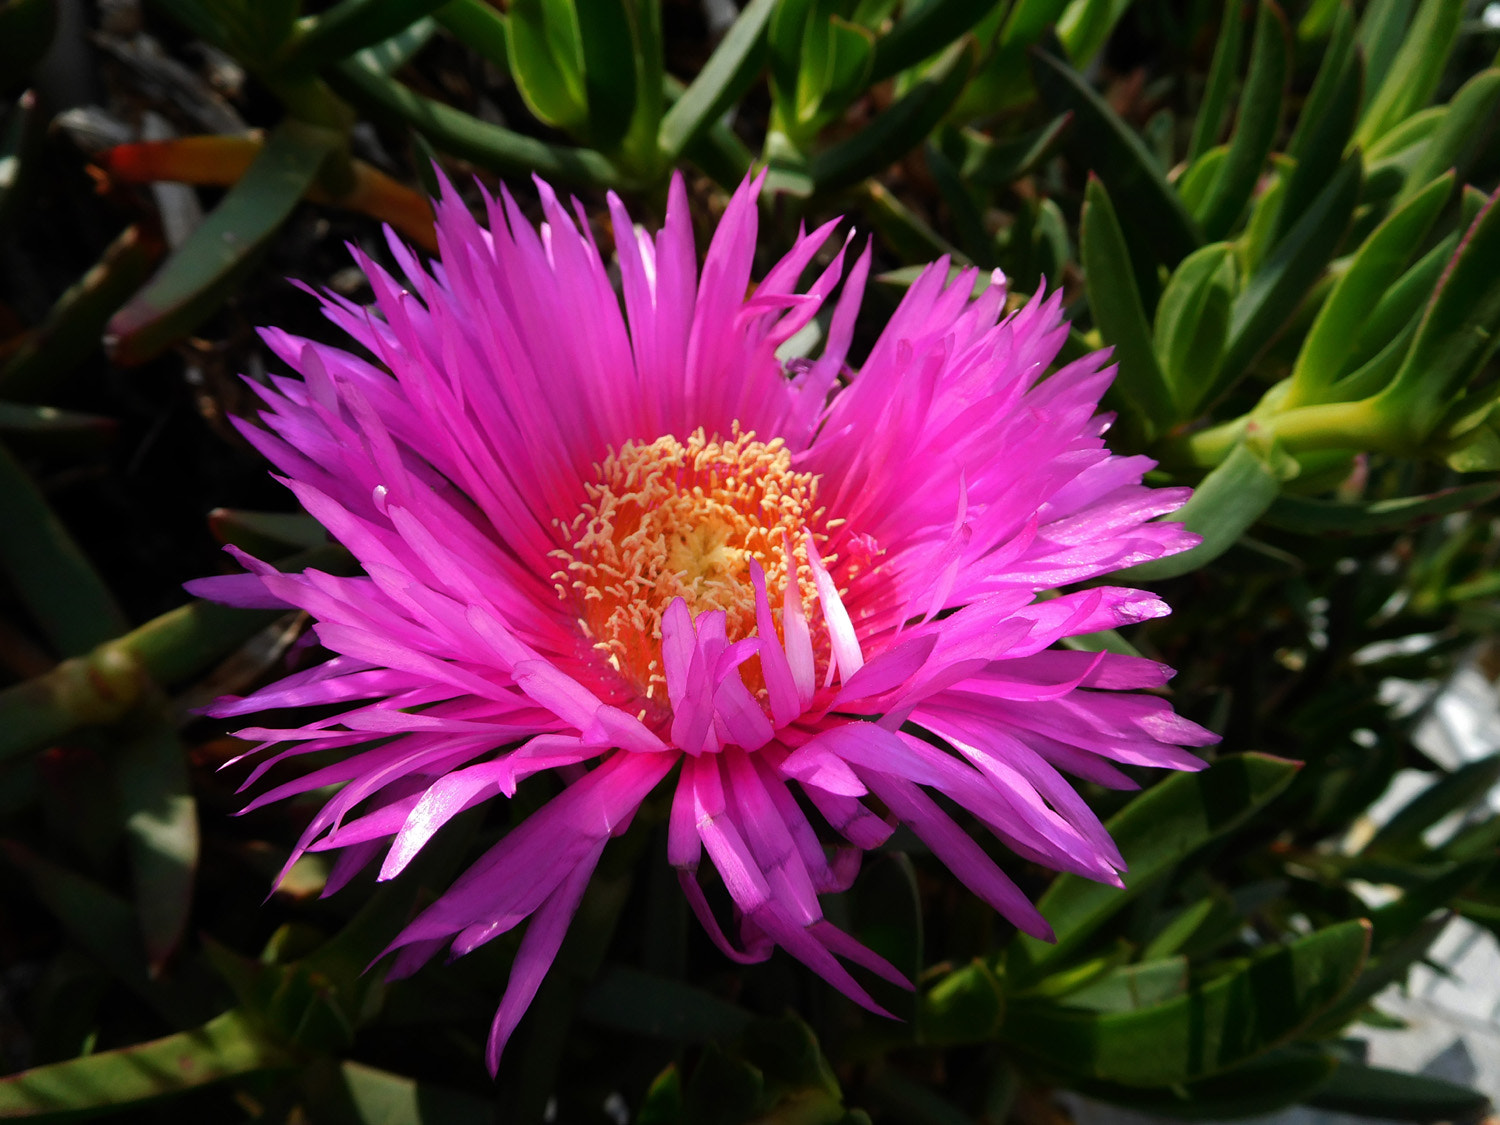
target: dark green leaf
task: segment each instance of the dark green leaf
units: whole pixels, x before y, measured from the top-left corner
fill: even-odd
[[[1072,63],[1080,67],[1087,67],[1106,43],[1115,26],[1129,8],[1132,0],[1072,0],[1058,20],[1057,33]]]
[[[659,146],[663,163],[671,164],[749,89],[761,67],[767,24],[777,5],[776,0],[750,0],[692,82],[663,117],[659,134]]]
[[[1089,1096],[1149,1114],[1197,1122],[1248,1117],[1271,1113],[1300,1101],[1324,1085],[1339,1064],[1336,1055],[1322,1048],[1306,1044],[1278,1049],[1218,1076],[1162,1090],[1142,1089],[1110,1083],[1084,1083],[1081,1088]]]
[[[311,71],[336,63],[360,50],[391,38],[444,5],[448,0],[343,0],[312,19],[301,33],[295,37],[280,62],[285,68]]]
[[[1156,1006],[1183,994],[1186,990],[1189,976],[1187,960],[1183,957],[1169,957],[1120,967],[1082,988],[1067,994],[1063,1001],[1067,1007],[1097,1012],[1121,1012]]]
[[[581,44],[587,107],[587,135],[592,146],[603,151],[613,150],[623,138],[635,112],[637,98],[635,37],[625,0],[593,0],[576,7]],[[660,91],[660,74],[650,76],[651,86]]]
[[[1296,165],[1285,179],[1286,186],[1269,243],[1278,242],[1312,204],[1323,186],[1336,171],[1350,140],[1357,116],[1362,85],[1362,62],[1352,43],[1352,18],[1346,5],[1341,7],[1336,30],[1313,88],[1298,117],[1298,125],[1286,152]]]
[[[335,73],[344,92],[380,115],[409,124],[439,148],[502,175],[541,175],[557,186],[624,186],[626,182],[612,163],[592,150],[553,145],[475,118],[441,102],[417,94],[392,79],[350,60],[339,65]]]
[[[882,170],[923,140],[952,105],[968,78],[976,53],[973,41],[966,39],[954,44],[896,101],[854,135],[813,156],[808,169],[817,191],[833,193]]]
[[[127,847],[133,873],[136,907],[148,957],[153,970],[158,970],[177,946],[188,920],[198,859],[199,839],[197,815],[187,770],[186,752],[165,712],[125,739],[117,750],[116,770],[125,820]]]
[[[1449,814],[1463,811],[1484,798],[1500,779],[1500,753],[1464,765],[1437,780],[1401,808],[1381,827],[1365,849],[1369,854],[1399,855],[1423,848],[1422,835],[1425,830]]]
[[[1292,496],[1279,496],[1264,516],[1264,522],[1280,529],[1308,535],[1383,535],[1405,530],[1451,513],[1471,510],[1500,496],[1500,481],[1490,481],[1447,489],[1428,495],[1362,502],[1342,502]]]
[[[753,1018],[748,1011],[711,993],[676,980],[660,977],[624,966],[616,966],[607,971],[583,997],[579,1013],[591,1022],[635,1035],[693,1043],[728,1039],[743,1032]]]
[[[1423,191],[1427,185],[1452,168],[1460,182],[1482,146],[1490,137],[1496,108],[1500,103],[1500,68],[1492,67],[1473,76],[1454,95],[1447,106],[1440,123],[1423,145],[1420,154],[1407,173],[1406,181],[1397,199],[1397,205]]]
[[[1187,156],[1189,161],[1196,161],[1215,146],[1223,129],[1229,106],[1230,95],[1238,70],[1244,20],[1241,0],[1232,0],[1221,7],[1221,24],[1202,101],[1199,108]]]
[[[343,1061],[338,1068],[342,1107],[353,1113],[353,1120],[361,1125],[492,1125],[496,1120],[496,1108],[491,1100],[434,1085],[352,1061]]]
[[[920,1043],[938,1046],[988,1042],[994,1038],[1004,1019],[1005,992],[992,970],[981,960],[976,959],[969,964],[945,975],[928,989],[921,999],[918,1032]]]
[[[965,133],[966,146],[960,170],[964,178],[975,185],[998,187],[1005,186],[1030,173],[1053,149],[1071,121],[1071,114],[1062,114],[1036,129],[1004,140],[993,140],[976,133]]]
[[[84,360],[100,348],[106,321],[145,283],[163,250],[159,238],[144,233],[140,227],[130,226],[117,237],[91,269],[59,298],[40,325],[33,330],[0,370],[0,394],[9,399],[32,400],[57,396]]]
[[[0,445],[0,528],[0,566],[20,599],[57,653],[67,656],[79,655],[129,627],[126,619],[93,566],[47,504],[45,498],[5,448]]]
[[[509,70],[529,109],[538,119],[551,126],[572,131],[580,130],[588,120],[589,106],[583,71],[584,61],[578,13],[570,0],[518,0],[509,7]]]
[[[151,977],[135,914],[123,900],[92,881],[36,855],[16,843],[0,842],[0,854],[27,878],[34,894],[58,921],[69,940],[171,1022],[179,1024],[194,1022],[195,998],[183,996],[163,982]]]
[[[1081,167],[1090,167],[1106,185],[1121,214],[1126,231],[1142,230],[1141,246],[1132,245],[1132,254],[1143,252],[1172,267],[1201,243],[1200,233],[1136,132],[1123,122],[1076,71],[1044,50],[1032,50],[1033,72],[1038,89],[1054,113],[1073,112],[1074,121],[1066,136],[1067,149]]]
[[[1343,1061],[1329,1080],[1307,1099],[1310,1104],[1323,1109],[1400,1121],[1428,1122],[1439,1121],[1476,1121],[1490,1109],[1489,1099],[1478,1091],[1426,1075],[1410,1074]]]
[[[1360,19],[1357,32],[1357,41],[1366,63],[1366,86],[1361,106],[1367,106],[1385,82],[1396,54],[1401,47],[1416,0],[1371,0]]]
[[[449,0],[435,12],[435,19],[459,41],[479,53],[486,61],[508,73],[509,61],[509,34],[506,19],[498,10],[481,0]]]
[[[0,1079],[0,1117],[40,1121],[73,1112],[120,1107],[171,1095],[236,1076],[293,1065],[293,1057],[265,1039],[250,1020],[238,1011],[227,1012],[198,1029],[167,1036],[150,1042],[36,1068]]]
[[[1141,297],[1136,286],[1129,248],[1104,183],[1090,175],[1080,222],[1081,255],[1092,317],[1105,343],[1114,347],[1118,371],[1112,392],[1130,409],[1144,433],[1150,434],[1154,428],[1176,419],[1177,411],[1158,363]]]
[[[273,130],[249,169],[142,290],[109,320],[105,343],[114,361],[134,365],[151,358],[194,329],[225,300],[316,178],[326,159],[343,145],[345,139],[334,131],[289,119]]]
[[[1037,905],[1053,927],[1057,939],[1054,945],[1024,937],[1013,942],[1007,962],[1007,976],[1018,981],[1037,980],[1041,974],[1066,962],[1100,927],[1138,895],[1210,841],[1231,832],[1277,796],[1291,781],[1300,766],[1293,762],[1257,753],[1220,758],[1201,773],[1173,775],[1139,796],[1106,823],[1129,866],[1124,891],[1069,874],[1057,876]]]
[[[871,83],[879,82],[919,62],[943,49],[966,33],[998,7],[998,0],[930,0],[920,5],[903,4],[901,14],[890,30],[876,42],[873,65],[869,77]]]
[[[1248,964],[1162,1004],[1133,1011],[1092,1015],[1016,1002],[1006,1036],[1016,1049],[1063,1073],[1132,1086],[1161,1086],[1213,1076],[1247,1061],[1284,1042],[1339,998],[1358,976],[1368,951],[1369,924],[1360,919],[1334,925],[1251,960]]]
[[[1248,280],[1234,304],[1225,354],[1216,384],[1202,399],[1209,404],[1232,385],[1287,321],[1326,266],[1343,237],[1358,196],[1361,166],[1357,157],[1349,157],[1311,206],[1276,246],[1266,261]]]
[[[1279,8],[1269,0],[1261,0],[1247,81],[1242,95],[1236,128],[1225,159],[1201,213],[1201,225],[1205,238],[1212,242],[1224,238],[1235,225],[1255,189],[1279,127],[1283,97],[1290,61],[1289,30]]]

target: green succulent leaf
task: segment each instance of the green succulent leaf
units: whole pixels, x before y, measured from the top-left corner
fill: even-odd
[[[1200,544],[1182,553],[1136,565],[1116,573],[1129,582],[1151,582],[1195,571],[1226,552],[1262,516],[1280,492],[1282,482],[1294,468],[1274,447],[1266,452],[1249,443],[1241,442],[1199,483],[1187,503],[1165,519],[1180,523],[1203,538]]]
[[[528,108],[541,122],[573,133],[582,129],[588,121],[589,103],[584,73],[585,59],[579,15],[571,0],[518,0],[510,6],[508,47],[510,72]]]
[[[1123,891],[1070,874],[1059,875],[1038,902],[1038,908],[1052,925],[1057,940],[1053,945],[1024,936],[1012,943],[1006,965],[1007,979],[1024,985],[1068,962],[1098,930],[1139,895],[1212,840],[1228,834],[1271,801],[1293,780],[1299,764],[1260,753],[1221,757],[1201,773],[1173,775],[1142,794],[1106,823],[1129,867]]]
[[[856,134],[815,155],[809,163],[809,172],[816,191],[826,193],[846,188],[886,167],[923,140],[953,104],[962,90],[973,65],[976,50],[972,40],[963,39],[945,51],[907,92]]]
[[[1483,482],[1451,488],[1426,495],[1357,502],[1334,501],[1284,495],[1277,498],[1263,518],[1265,523],[1283,530],[1309,535],[1371,536],[1403,531],[1450,514],[1478,508],[1500,496],[1500,482]]]
[[[1249,201],[1273,145],[1280,122],[1283,96],[1290,64],[1290,34],[1279,8],[1269,0],[1260,1],[1249,72],[1241,99],[1238,120],[1226,155],[1199,216],[1205,237],[1211,242],[1225,237],[1234,226]]]
[[[1500,209],[1494,205],[1499,194],[1491,196],[1462,239],[1422,317],[1404,362],[1374,403],[1397,443],[1411,448],[1424,440],[1471,378],[1493,352],[1500,334]]]
[[[241,1075],[294,1065],[294,1057],[267,1039],[243,1013],[231,1010],[192,1031],[179,1032],[153,1041],[36,1068],[0,1079],[0,1115],[8,1119],[47,1120],[81,1112],[114,1109],[168,1096]]]
[[[1242,17],[1243,5],[1239,0],[1223,5],[1220,28],[1206,86],[1196,119],[1187,155],[1189,162],[1196,161],[1216,145],[1224,127],[1233,86],[1238,70],[1244,22]]]
[[[1054,113],[1073,112],[1074,118],[1066,139],[1067,149],[1082,167],[1090,167],[1107,186],[1126,230],[1144,232],[1131,246],[1132,256],[1173,266],[1201,243],[1201,234],[1135,130],[1126,125],[1076,71],[1050,53],[1036,48],[1032,53],[1034,79],[1041,94]]]
[[[1236,263],[1231,244],[1215,243],[1201,248],[1183,260],[1166,286],[1157,308],[1154,330],[1154,347],[1166,385],[1177,406],[1177,418],[1193,415],[1204,391],[1213,386],[1226,339],[1232,303],[1238,287]]]
[[[1108,192],[1101,180],[1089,177],[1080,224],[1081,255],[1092,317],[1106,344],[1114,346],[1118,372],[1111,393],[1121,400],[1147,434],[1157,425],[1174,421],[1179,415],[1153,347],[1151,331],[1135,281],[1129,248]]]
[[[1302,1044],[1280,1048],[1215,1077],[1179,1084],[1167,1089],[1142,1089],[1114,1083],[1090,1082],[1079,1087],[1091,1097],[1145,1113],[1193,1122],[1236,1119],[1272,1113],[1301,1101],[1322,1087],[1340,1064],[1336,1054],[1316,1045]]]
[[[1455,94],[1446,107],[1441,119],[1407,172],[1405,183],[1395,202],[1398,206],[1425,190],[1427,186],[1450,170],[1461,181],[1480,148],[1491,136],[1496,111],[1500,104],[1500,68],[1492,67],[1473,76]]]
[[[1345,368],[1351,344],[1358,340],[1371,311],[1390,291],[1405,270],[1408,261],[1424,241],[1452,192],[1454,180],[1451,174],[1434,181],[1386,219],[1361,246],[1323,304],[1299,352],[1283,409],[1339,397],[1338,376]]]
[[[343,0],[318,16],[308,18],[278,61],[283,68],[310,71],[331,65],[365,48],[373,46],[398,34],[443,6],[448,0]]]
[[[1211,403],[1233,384],[1287,321],[1329,262],[1341,241],[1357,202],[1360,179],[1360,163],[1357,157],[1349,157],[1307,210],[1244,285],[1233,306],[1227,344],[1216,382],[1202,397],[1203,403]]]
[[[958,39],[999,8],[998,0],[930,0],[921,4],[903,4],[901,14],[888,32],[878,39],[868,80],[871,83],[880,82],[937,53]]]
[[[1333,1075],[1307,1099],[1308,1103],[1322,1109],[1399,1121],[1427,1122],[1438,1121],[1470,1121],[1479,1119],[1490,1107],[1489,1099],[1479,1091],[1426,1075],[1412,1074],[1343,1061]]]
[[[714,124],[749,89],[762,65],[768,24],[777,6],[777,0],[750,0],[701,70],[663,117],[659,134],[659,147],[663,164],[671,164]]]
[[[1410,26],[1399,32],[1400,45],[1386,70],[1382,71],[1374,51],[1370,52],[1369,78],[1372,84],[1379,83],[1367,106],[1355,135],[1355,145],[1366,148],[1427,104],[1435,91],[1457,37],[1463,14],[1463,5],[1447,0],[1423,0]],[[1393,32],[1381,28],[1382,48]]]
[[[1131,1086],[1156,1087],[1192,1081],[1219,1074],[1283,1044],[1338,999],[1358,976],[1368,953],[1370,924],[1360,918],[1330,926],[1270,952],[1164,1003],[1131,1011],[1090,1014],[1016,1001],[1006,1035],[1015,1048],[1061,1073]]]
[[[109,320],[105,346],[117,363],[137,364],[155,356],[188,333],[221,305],[271,240],[332,155],[342,149],[346,139],[333,130],[288,119],[274,130],[246,173],[136,296]]]

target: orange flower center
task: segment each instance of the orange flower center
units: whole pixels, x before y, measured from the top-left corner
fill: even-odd
[[[821,551],[827,527],[816,504],[817,476],[793,470],[791,456],[779,438],[763,443],[736,425],[731,438],[707,437],[701,428],[684,442],[668,434],[649,443],[629,441],[596,466],[597,479],[586,486],[588,498],[579,515],[563,530],[572,547],[552,553],[563,565],[551,576],[561,597],[577,606],[580,627],[608,663],[650,701],[665,704],[666,684],[661,661],[662,616],[674,598],[682,597],[694,615],[722,609],[731,643],[755,633],[756,609],[749,562],[756,560],[765,571],[768,597],[778,628],[789,574],[785,544],[790,541],[804,611],[811,621],[818,600],[806,554],[805,535],[811,529]],[[758,661],[745,669],[748,685],[759,689]]]

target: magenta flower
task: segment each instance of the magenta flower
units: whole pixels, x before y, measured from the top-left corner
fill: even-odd
[[[266,344],[301,375],[262,386],[265,428],[241,425],[303,504],[362,564],[365,577],[282,572],[240,553],[249,574],[198,581],[195,592],[229,602],[305,609],[331,660],[212,711],[221,716],[314,705],[341,711],[291,729],[250,728],[240,736],[281,748],[250,776],[296,754],[376,743],[260,795],[250,806],[341,783],[294,851],[339,849],[330,892],[383,851],[380,879],[395,877],[447,820],[541,770],[557,770],[567,787],[480,858],[394,940],[396,976],[411,972],[445,944],[458,956],[530,919],[489,1039],[491,1069],[551,963],[607,840],[625,830],[644,799],[676,770],[667,848],[696,914],[725,955],[748,963],[783,947],[857,1002],[880,1011],[840,958],[904,985],[901,973],[823,918],[818,895],[847,888],[862,856],[904,822],[970,888],[1027,934],[1051,936],[1045,919],[928,791],[945,794],[1023,858],[1119,886],[1122,856],[1063,774],[1130,788],[1119,763],[1194,770],[1211,735],[1139,689],[1160,687],[1171,671],[1144,658],[1053,649],[1057,641],[1167,613],[1151,594],[1101,585],[1041,600],[1037,594],[1191,547],[1196,537],[1152,518],[1180,506],[1187,490],[1143,487],[1147,459],[1110,455],[1097,403],[1114,372],[1100,352],[1044,376],[1065,337],[1058,293],[1005,316],[1002,279],[971,300],[976,273],[932,264],[910,289],[856,375],[845,362],[870,261],[868,247],[847,273],[817,359],[781,362],[776,350],[811,320],[841,281],[848,241],[804,291],[798,283],[836,224],[808,233],[751,289],[760,177],[735,192],[698,272],[684,189],[674,178],[664,230],[649,237],[610,196],[624,311],[580,208],[577,225],[546,184],[539,184],[546,223],[534,230],[508,195],[489,200],[485,230],[449,188],[437,208],[441,262],[428,269],[392,237],[406,288],[356,251],[376,294],[373,310],[325,293],[324,312],[378,361],[267,329]],[[727,935],[705,899],[697,871],[705,849],[736,908],[737,931]]]

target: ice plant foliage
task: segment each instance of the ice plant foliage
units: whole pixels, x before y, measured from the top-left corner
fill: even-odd
[[[1166,613],[1151,594],[1099,584],[1050,598],[1041,594],[1191,546],[1190,534],[1153,518],[1180,506],[1186,490],[1144,488],[1145,459],[1111,455],[1097,404],[1114,371],[1098,353],[1046,374],[1066,334],[1057,293],[1005,315],[1002,279],[974,298],[975,273],[932,264],[911,287],[856,374],[846,360],[871,257],[867,247],[844,275],[848,240],[821,271],[811,269],[835,224],[807,233],[752,287],[759,178],[736,191],[698,268],[684,189],[675,179],[662,231],[644,233],[610,197],[621,297],[586,221],[539,184],[546,222],[533,228],[508,194],[489,199],[484,227],[448,187],[438,205],[441,261],[426,267],[392,237],[404,284],[356,251],[375,293],[369,310],[324,293],[324,313],[375,360],[267,329],[266,344],[301,375],[260,386],[264,426],[241,425],[303,504],[363,565],[362,577],[284,572],[241,554],[247,574],[200,580],[196,592],[237,604],[296,606],[309,614],[328,661],[213,710],[222,717],[317,705],[325,718],[240,732],[268,750],[247,785],[284,758],[349,747],[346,755],[259,795],[252,806],[339,784],[295,850],[338,850],[330,891],[381,853],[380,879],[395,877],[449,818],[551,769],[566,787],[485,853],[394,940],[394,974],[410,973],[445,945],[457,956],[526,923],[488,1048],[492,1068],[554,957],[608,839],[625,831],[645,798],[673,776],[667,849],[697,916],[725,955],[749,962],[783,947],[862,1005],[879,1010],[844,961],[903,984],[902,974],[823,918],[818,895],[848,887],[862,855],[904,822],[966,885],[1028,934],[1049,936],[1048,923],[932,794],[945,795],[1026,860],[1118,885],[1123,863],[1109,836],[1063,775],[1129,788],[1121,764],[1193,769],[1211,736],[1150,694],[1171,672],[1146,658],[1058,649],[1057,641]],[[783,363],[776,351],[832,300],[820,354]],[[699,869],[705,850],[735,909],[728,933],[705,896]]]

